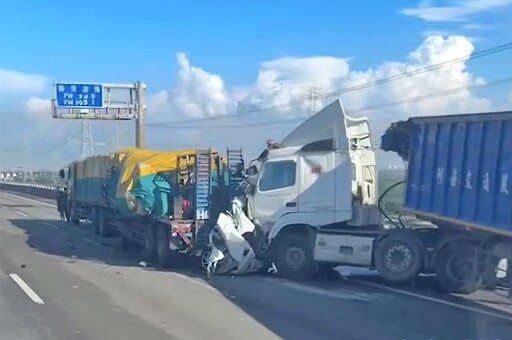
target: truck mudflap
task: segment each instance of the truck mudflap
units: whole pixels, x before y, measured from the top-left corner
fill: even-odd
[[[255,226],[242,211],[240,202],[233,201],[230,212],[220,214],[214,227],[209,236],[209,241],[211,248],[211,252],[208,261],[207,271],[208,275],[215,274],[234,274],[241,275],[260,271],[263,267],[264,263],[256,258],[254,250],[244,236],[254,231]]]

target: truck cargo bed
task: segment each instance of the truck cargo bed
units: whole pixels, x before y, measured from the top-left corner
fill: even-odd
[[[396,151],[408,164],[405,187],[404,210],[427,218],[512,236],[512,111],[502,112],[410,118],[406,121],[394,123],[382,138],[381,148],[385,151]]]

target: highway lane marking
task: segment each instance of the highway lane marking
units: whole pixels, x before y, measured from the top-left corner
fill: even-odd
[[[35,303],[40,304],[44,304],[44,301],[32,290],[30,286],[23,281],[17,274],[13,273],[9,274],[9,275],[18,285]]]
[[[304,285],[292,282],[281,282],[280,285],[289,288],[308,293],[319,295],[347,300],[351,300],[370,301],[375,297],[370,294],[358,292],[348,292],[332,291],[321,288],[316,288],[318,287]]]
[[[82,238],[83,240],[84,241],[95,246],[101,247],[103,246],[99,243],[93,240],[91,240],[87,238]]]
[[[57,206],[56,205],[44,202],[17,195],[5,192],[2,192],[9,196],[16,198],[17,198],[28,201],[38,203],[42,205],[48,206],[53,208],[57,208]]]
[[[439,299],[431,297],[424,295],[414,293],[403,290],[385,286],[379,284],[352,279],[351,281],[366,285],[383,289],[397,293],[406,295],[414,297],[432,302],[435,302],[453,307],[477,313],[502,319],[509,321],[512,321],[512,316],[509,316],[498,313],[487,311],[477,308],[463,305]]]
[[[23,212],[16,210],[15,209],[15,213],[21,216],[25,217],[29,217],[29,215]]]
[[[40,221],[40,223],[52,228],[58,230],[60,230],[60,227],[57,226],[52,224],[53,223],[43,222],[45,221]]]

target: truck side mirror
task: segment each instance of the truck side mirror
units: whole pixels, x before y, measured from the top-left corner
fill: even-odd
[[[65,174],[64,169],[61,169],[59,172],[59,178],[60,176],[63,180],[65,176]]]
[[[262,152],[257,159],[260,163],[263,159],[267,158],[269,151],[270,150],[266,149],[262,151]]]

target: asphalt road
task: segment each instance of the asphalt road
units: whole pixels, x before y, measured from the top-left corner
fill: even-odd
[[[467,297],[450,296],[440,292],[429,278],[419,280],[414,286],[394,287],[383,285],[379,277],[353,274],[346,279],[336,277],[321,279],[306,283],[297,283],[268,276],[228,277],[215,277],[209,282],[200,271],[163,271],[139,266],[140,259],[136,252],[124,252],[115,245],[115,240],[102,240],[94,236],[86,225],[76,227],[57,221],[58,216],[52,202],[0,192],[0,339],[109,339],[139,340],[166,339],[376,339],[380,340],[393,339],[512,339],[512,301],[500,296],[495,292],[479,292]]]

